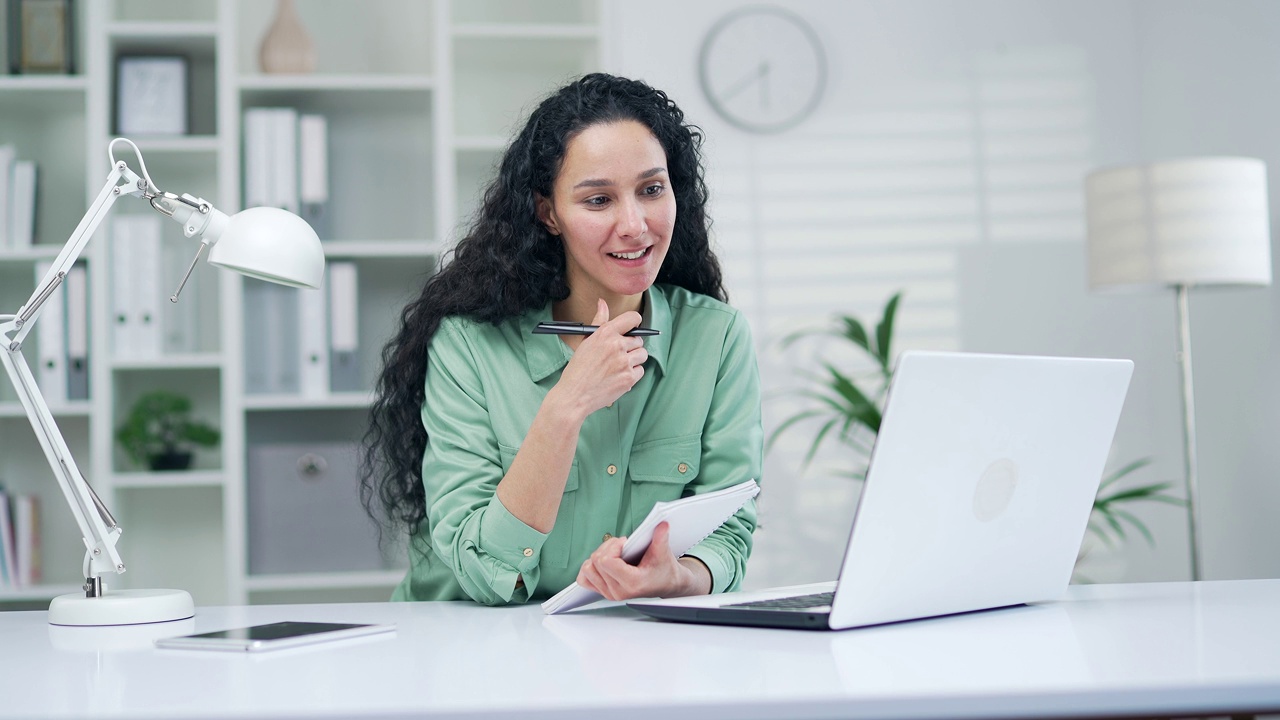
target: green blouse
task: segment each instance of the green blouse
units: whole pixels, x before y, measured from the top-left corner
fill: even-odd
[[[610,407],[594,412],[584,422],[554,528],[544,535],[513,516],[496,497],[496,487],[509,468],[546,393],[555,385],[573,353],[558,336],[530,334],[537,322],[551,319],[550,306],[493,325],[451,316],[442,323],[429,348],[422,420],[430,438],[422,460],[427,518],[410,544],[410,568],[392,600],[472,600],[491,605],[548,598],[574,581],[582,562],[609,536],[630,534],[656,502],[717,490],[762,474],[761,396],[757,365],[749,327],[739,311],[712,298],[675,287],[655,284],[646,295],[644,325],[661,330],[661,335],[644,338],[649,356],[642,379]],[[736,589],[743,578],[756,522],[756,504],[752,501],[688,553],[711,569],[713,593]]]

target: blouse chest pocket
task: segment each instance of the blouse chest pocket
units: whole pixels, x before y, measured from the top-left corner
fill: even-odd
[[[576,510],[579,482],[579,465],[575,457],[570,469],[558,511],[556,523],[543,545],[540,556],[540,566],[561,568],[568,567],[573,536],[581,530],[575,528]],[[519,449],[499,444],[499,448],[504,475],[510,468]]]
[[[675,500],[681,497],[686,486],[697,477],[701,454],[701,434],[646,442],[633,448],[630,458],[628,472],[630,483],[630,508],[629,515],[631,529],[639,525],[657,502]]]

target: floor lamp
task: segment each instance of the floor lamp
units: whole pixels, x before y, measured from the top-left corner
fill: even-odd
[[[1195,285],[1268,285],[1272,282],[1266,168],[1262,160],[1230,157],[1210,157],[1173,160],[1149,164],[1107,168],[1092,172],[1086,179],[1089,281],[1092,289],[1173,287],[1176,297],[1178,328],[1178,357],[1181,381],[1185,475],[1188,509],[1191,579],[1202,580],[1199,529],[1199,498],[1188,291]]]

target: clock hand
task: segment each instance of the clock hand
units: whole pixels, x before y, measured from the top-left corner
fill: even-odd
[[[762,63],[758,68],[729,88],[725,92],[721,94],[721,101],[726,102],[746,89],[758,80],[762,78],[767,71],[768,63]]]
[[[770,105],[769,78],[770,66],[768,62],[763,62],[760,70],[761,84],[761,105],[763,109],[768,109]]]

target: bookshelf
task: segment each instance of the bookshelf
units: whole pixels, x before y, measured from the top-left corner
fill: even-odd
[[[41,168],[35,247],[0,252],[0,313],[16,310],[33,288],[35,262],[55,256],[102,185],[108,170],[106,147],[114,132],[114,61],[122,54],[180,53],[189,60],[189,134],[178,137],[135,137],[153,179],[162,189],[204,197],[229,214],[241,208],[244,187],[243,112],[253,108],[288,107],[325,116],[328,130],[329,232],[323,237],[328,260],[354,263],[359,280],[356,312],[361,390],[308,395],[246,393],[246,327],[245,280],[206,266],[198,270],[182,299],[199,306],[171,319],[192,334],[184,350],[143,359],[114,357],[111,335],[111,252],[108,221],[83,253],[90,279],[90,400],[66,402],[52,409],[79,465],[125,529],[119,548],[130,572],[108,580],[116,587],[179,587],[191,592],[199,605],[385,599],[403,574],[403,550],[389,547],[384,566],[349,570],[251,573],[249,459],[256,449],[281,444],[357,443],[363,432],[381,348],[392,332],[400,311],[454,240],[515,125],[538,97],[572,76],[601,67],[602,3],[597,0],[431,0],[304,0],[295,6],[316,47],[317,69],[307,75],[268,75],[258,72],[257,48],[275,14],[275,3],[246,0],[176,3],[153,0],[99,0],[77,3],[80,74],[69,76],[0,76],[0,144],[11,143]],[[78,533],[8,383],[0,389],[0,481],[11,490],[39,496],[44,581],[33,587],[0,589],[0,607],[28,607],[78,587],[82,550]],[[199,452],[190,471],[152,472],[133,465],[114,441],[115,428],[135,398],[157,387],[179,391],[193,398],[195,416],[220,428],[220,445]],[[181,276],[168,268],[193,256],[196,245],[167,223],[164,234],[166,296]],[[141,202],[127,197],[111,213],[148,214]],[[318,534],[351,517],[317,517],[310,530]],[[354,503],[341,512],[364,516]]]

